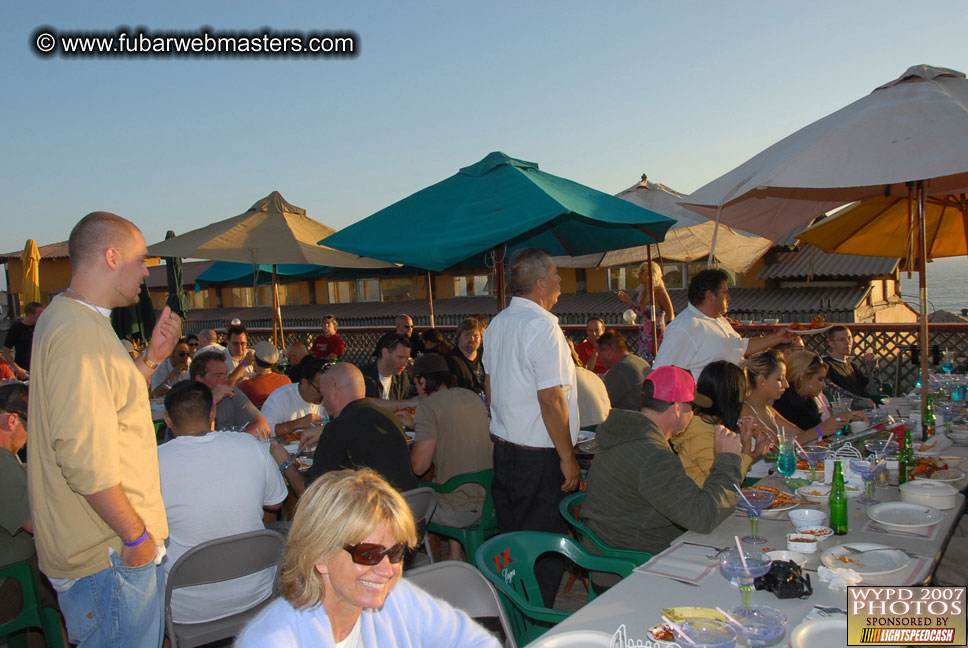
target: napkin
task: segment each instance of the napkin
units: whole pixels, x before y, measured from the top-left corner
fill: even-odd
[[[820,581],[828,583],[828,588],[835,591],[845,591],[848,585],[858,585],[862,580],[862,576],[850,568],[829,568],[825,566],[820,566],[817,573]]]

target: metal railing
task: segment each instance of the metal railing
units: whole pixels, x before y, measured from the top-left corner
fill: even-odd
[[[906,393],[913,389],[919,378],[918,327],[916,323],[895,324],[849,324],[854,340],[853,353],[856,357],[872,352],[877,358],[873,376],[882,384],[893,385],[895,393]],[[954,350],[959,359],[957,371],[964,372],[968,363],[968,324],[954,323],[931,324],[930,331],[933,362],[940,371],[941,356],[945,348]],[[392,325],[378,326],[340,326],[339,333],[348,347],[342,359],[359,365],[368,363],[380,337],[394,330]],[[285,330],[285,347],[296,341],[303,341],[308,347],[320,331],[315,322],[309,327],[287,322]],[[247,320],[250,346],[271,337],[271,320]],[[826,337],[821,335],[802,335],[806,349],[823,356],[828,353]],[[736,327],[740,334],[747,337],[756,337],[772,333],[783,325],[754,325]],[[637,328],[633,326],[609,326],[623,334],[630,350],[637,348]],[[456,325],[438,325],[437,329],[452,346],[457,344]],[[576,343],[584,339],[584,326],[564,325],[564,332]],[[192,329],[218,328],[206,322],[192,322]]]

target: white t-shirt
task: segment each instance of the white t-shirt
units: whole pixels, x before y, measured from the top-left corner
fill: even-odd
[[[322,419],[326,419],[326,411],[322,404],[307,403],[298,392],[299,383],[281,386],[269,394],[261,410],[269,425],[272,435],[275,435],[276,424],[297,419],[309,414],[315,413]]]
[[[203,436],[180,436],[158,447],[162,494],[169,523],[168,555],[164,567],[167,574],[178,558],[191,548],[209,540],[264,528],[262,507],[281,503],[287,495],[286,484],[266,446],[250,435],[216,430]],[[196,623],[221,618],[241,611],[271,595],[275,569],[271,568],[237,579],[176,590],[172,597],[172,615],[177,622]]]
[[[389,399],[389,390],[392,384],[393,376],[385,376],[381,374],[377,371],[378,378],[381,385],[381,398],[385,399]]]
[[[676,366],[690,371],[697,381],[702,370],[710,363],[719,360],[725,360],[740,366],[750,341],[740,336],[724,317],[714,318],[708,317],[691,304],[685,310],[678,314],[666,328],[661,346],[653,364],[653,369],[663,366]]]
[[[571,358],[571,353],[556,317],[531,300],[513,296],[508,307],[493,318],[485,333],[483,363],[490,380],[491,412],[491,433],[513,443],[535,447],[555,447],[543,422],[536,391],[562,385],[568,408],[572,445],[576,442],[579,423],[576,368]]]
[[[227,373],[230,374],[235,370],[239,363],[231,354],[227,348],[224,351]],[[253,365],[250,365],[245,368],[240,378],[240,382],[243,379],[252,378],[255,374],[255,369]]]
[[[336,643],[334,648],[365,648],[362,636],[362,613],[357,619],[353,627],[350,632],[344,640]]]
[[[153,373],[151,377],[151,390],[153,391],[164,383],[173,369],[172,363],[170,358],[166,358]],[[189,379],[190,375],[188,370],[184,370],[178,374],[171,384]]]

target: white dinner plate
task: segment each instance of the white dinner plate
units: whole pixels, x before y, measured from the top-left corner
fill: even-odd
[[[813,329],[804,330],[792,329],[792,332],[797,335],[812,335],[824,333],[830,330],[834,325],[830,325],[825,327]]]
[[[599,631],[579,630],[566,632],[547,637],[538,638],[534,643],[530,644],[530,648],[581,648],[585,647],[592,648],[610,648],[612,641],[612,635]]]
[[[812,648],[847,645],[847,618],[822,618],[805,620],[792,631],[790,637],[791,648]]]
[[[879,504],[871,505],[868,509],[868,517],[872,520],[887,527],[901,530],[922,528],[932,526],[944,519],[945,514],[939,510],[929,506],[919,504],[903,502],[885,502]]]
[[[865,554],[853,554],[841,545],[827,550],[821,557],[821,562],[825,565],[832,568],[848,568],[863,576],[873,576],[893,573],[904,569],[912,560],[900,550],[873,551]],[[863,551],[867,550],[888,548],[888,545],[849,542],[849,546]],[[849,558],[850,562],[844,562],[841,557]]]

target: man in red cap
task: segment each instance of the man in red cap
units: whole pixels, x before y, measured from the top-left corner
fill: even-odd
[[[616,547],[659,553],[686,529],[708,534],[734,510],[733,484],[741,482],[739,437],[729,430],[719,429],[715,434],[714,447],[716,454],[709,477],[701,489],[689,476],[667,442],[671,436],[685,428],[693,418],[693,404],[706,407],[712,405],[707,397],[695,391],[695,383],[691,373],[677,367],[665,366],[652,371],[642,384],[640,412],[612,408],[606,421],[597,427],[598,452],[588,475],[587,494],[581,517],[603,541]],[[596,586],[608,586],[608,574],[595,574]]]

